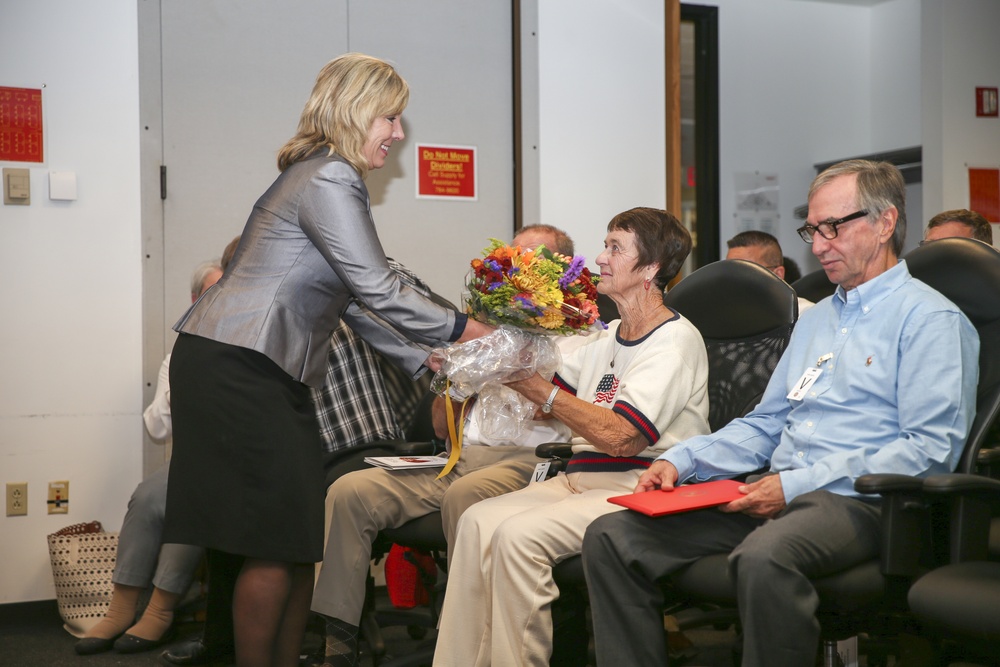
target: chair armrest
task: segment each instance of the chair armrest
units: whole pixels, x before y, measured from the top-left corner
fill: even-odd
[[[552,477],[565,470],[569,460],[572,455],[572,443],[558,442],[538,444],[535,449],[535,455],[539,458],[548,460],[550,465],[547,472],[546,477]]]
[[[949,473],[930,476],[923,481],[923,488],[928,494],[943,495],[975,496],[987,499],[994,498],[1000,498],[1000,480],[977,475],[958,473]]]
[[[947,526],[948,562],[954,563],[988,559],[990,524],[996,507],[1000,501],[1000,481],[979,475],[955,473],[930,476],[924,482],[924,490],[928,497],[933,498],[946,508],[948,521]]]
[[[986,449],[981,449],[978,453],[976,466],[978,474],[995,479],[1000,479],[1000,447]]]
[[[443,450],[443,443],[439,441],[434,440],[430,441],[400,442],[393,443],[391,447],[397,456],[428,456],[436,454]]]
[[[919,575],[931,561],[932,545],[926,526],[928,510],[922,495],[923,479],[905,475],[884,473],[864,475],[855,480],[855,490],[864,494],[877,494],[882,496],[881,527],[881,572],[888,577],[912,578]]]
[[[923,479],[907,475],[883,473],[881,474],[869,474],[859,477],[855,482],[854,487],[857,492],[865,494],[877,494],[882,495],[906,493],[912,494],[921,492],[923,485]]]
[[[559,442],[554,442],[550,443],[543,443],[536,446],[535,451],[535,455],[540,458],[547,459],[569,459],[572,455],[572,447],[571,443]]]

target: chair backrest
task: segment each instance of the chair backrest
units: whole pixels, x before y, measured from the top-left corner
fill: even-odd
[[[959,238],[945,238],[916,248],[904,257],[911,275],[942,293],[963,311],[978,331],[980,340],[980,373],[977,394],[977,412],[957,472],[975,473],[976,458],[990,428],[1000,411],[1000,252],[991,246],[973,239]]]
[[[820,269],[803,276],[790,284],[798,296],[816,303],[833,294],[837,286],[829,280],[824,270]]]
[[[797,297],[791,287],[767,269],[751,262],[740,260],[722,260],[700,268],[686,277],[666,294],[665,303],[688,319],[699,329],[707,348],[709,364],[709,425],[714,431],[750,411],[759,401],[774,369],[789,340],[798,312]]]
[[[605,294],[599,292],[596,302],[601,320],[606,323],[621,318],[617,306],[613,300]]]
[[[405,432],[405,437],[408,442],[432,442],[438,440],[434,431],[432,413],[432,404],[437,395],[428,388],[415,409],[413,419],[408,426]]]

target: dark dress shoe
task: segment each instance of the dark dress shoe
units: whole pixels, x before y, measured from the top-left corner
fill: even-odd
[[[160,638],[151,640],[142,638],[132,635],[126,633],[114,642],[114,648],[117,653],[126,654],[145,652],[153,649],[169,642],[173,639],[175,632],[173,628],[169,628]]]
[[[203,665],[221,661],[231,661],[234,654],[234,647],[228,646],[215,648],[207,646],[200,637],[177,644],[161,654],[161,660],[169,664],[178,665]]]
[[[74,646],[75,652],[79,655],[90,655],[105,652],[111,650],[118,636],[110,638],[86,637],[78,640]]]

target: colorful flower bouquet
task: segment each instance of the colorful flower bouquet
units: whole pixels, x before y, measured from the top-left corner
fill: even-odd
[[[460,400],[478,394],[480,431],[493,438],[514,440],[534,414],[537,406],[503,384],[529,377],[536,372],[550,378],[559,368],[560,356],[551,336],[585,334],[606,326],[598,317],[596,284],[600,278],[591,274],[582,256],[571,257],[552,252],[543,246],[531,251],[493,239],[481,258],[473,259],[467,284],[466,311],[471,317],[499,327],[492,334],[469,342],[434,351],[443,364],[430,385],[435,392]],[[456,461],[462,433],[452,433],[452,460]],[[452,463],[442,471],[442,476],[450,471]]]
[[[471,260],[472,271],[468,283],[469,295],[466,301],[467,313],[484,322],[497,325],[505,324],[537,333],[570,335],[583,332],[596,325],[605,326],[598,318],[596,283],[600,278],[591,274],[582,256],[570,257],[549,251],[544,245],[535,250],[523,250],[518,246],[510,246],[492,238],[492,244],[483,252],[484,258]]]

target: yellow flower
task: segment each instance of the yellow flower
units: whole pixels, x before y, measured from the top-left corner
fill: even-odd
[[[564,324],[564,317],[559,310],[554,308],[552,309],[547,309],[539,319],[538,323],[542,327],[548,329],[557,329]]]
[[[530,271],[523,270],[511,276],[511,282],[519,292],[537,293],[547,291],[550,285],[546,278]]]

